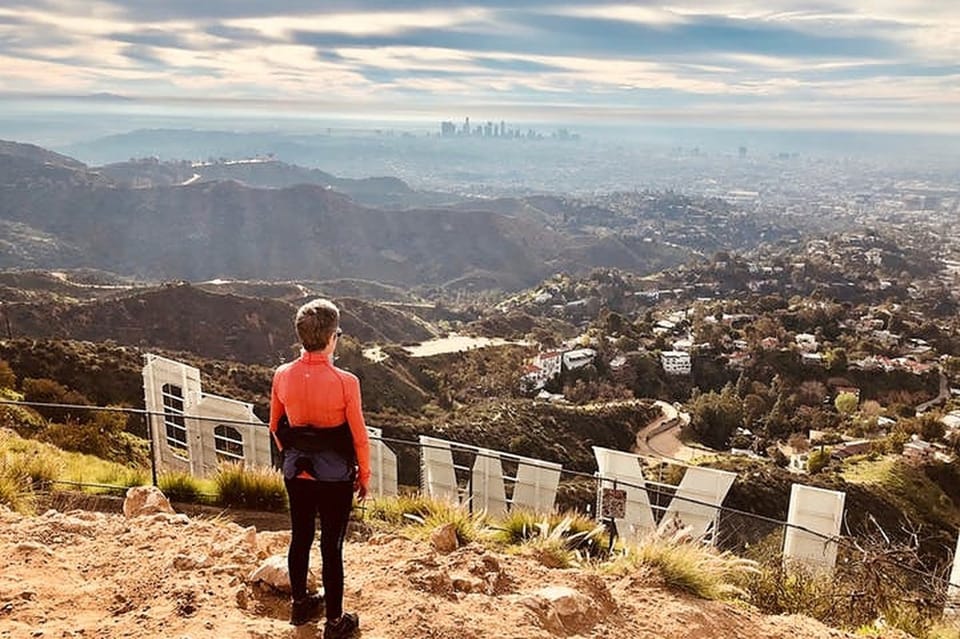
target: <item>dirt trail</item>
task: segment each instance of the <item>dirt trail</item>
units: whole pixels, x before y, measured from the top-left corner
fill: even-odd
[[[268,556],[285,553],[289,534],[284,531],[259,531],[221,519],[191,518],[184,515],[154,515],[128,519],[119,514],[76,510],[25,517],[0,507],[0,639],[113,637],[129,639],[215,637],[273,639],[321,636],[321,627],[313,623],[296,629],[287,624],[287,597],[248,583],[249,574]],[[569,637],[624,639],[699,639],[711,637],[793,639],[818,639],[853,637],[803,617],[768,617],[741,607],[702,600],[665,589],[651,573],[641,572],[624,577],[545,567],[531,557],[492,553],[475,544],[441,555],[427,543],[392,534],[376,533],[361,523],[354,528],[345,549],[347,578],[346,607],[359,612],[364,639],[463,639]],[[565,603],[550,598],[558,593],[566,593]],[[313,557],[312,568],[319,568],[319,556]]]

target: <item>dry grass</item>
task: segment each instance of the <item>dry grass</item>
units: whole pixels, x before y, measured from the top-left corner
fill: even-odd
[[[633,544],[623,546],[620,555],[609,562],[606,568],[615,572],[626,572],[643,566],[652,567],[666,585],[706,599],[746,598],[747,594],[739,584],[747,575],[758,573],[757,563],[691,540],[682,530],[668,538],[654,533]]]

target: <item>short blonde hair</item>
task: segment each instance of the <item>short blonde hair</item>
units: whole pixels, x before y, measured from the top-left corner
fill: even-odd
[[[338,327],[339,321],[339,309],[328,299],[316,299],[302,305],[298,310],[295,317],[295,327],[303,348],[307,351],[319,351],[325,349]]]

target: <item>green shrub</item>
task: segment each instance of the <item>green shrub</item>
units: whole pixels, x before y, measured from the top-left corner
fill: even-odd
[[[35,434],[41,431],[46,424],[46,420],[38,413],[34,409],[24,406],[5,404],[0,406],[0,428],[9,428],[20,434]],[[15,401],[23,401],[23,396],[12,389],[0,388],[0,398]]]
[[[811,452],[808,457],[807,464],[807,472],[812,475],[821,472],[830,463],[830,457],[828,452],[819,449]]]
[[[287,509],[286,491],[281,473],[275,469],[262,467],[247,467],[237,463],[224,463],[219,466],[214,479],[217,491],[218,501],[221,505],[275,511],[282,511]]]
[[[7,389],[14,389],[16,386],[17,378],[12,369],[7,361],[0,359],[0,388]]]
[[[441,501],[436,501],[431,513],[424,518],[421,525],[424,530],[431,532],[437,528],[446,524],[454,524],[458,541],[461,545],[481,540],[488,534],[488,519],[485,513],[481,512],[470,513],[468,509],[462,506],[448,504]]]
[[[22,382],[22,388],[25,401],[50,404],[63,404],[81,406],[88,406],[92,403],[82,394],[66,387],[54,380],[46,378],[25,378]],[[83,421],[89,417],[89,411],[82,408],[74,408],[51,406],[36,408],[38,412],[49,420],[58,422]]]
[[[145,440],[125,432],[127,417],[122,412],[97,411],[89,416],[89,422],[50,423],[42,432],[40,438],[64,450],[73,451],[97,456],[103,459],[133,466],[143,466],[149,464],[149,443]]]
[[[909,570],[902,570],[875,557],[866,558],[841,546],[837,564],[833,571],[812,569],[799,563],[784,567],[777,551],[767,548],[767,557],[762,563],[759,570],[746,576],[739,584],[749,595],[750,602],[765,614],[801,614],[812,617],[830,626],[855,630],[868,636],[878,628],[893,627],[918,637],[926,637],[933,621],[942,611],[942,601],[938,604],[929,595],[929,584],[924,583],[919,575]],[[867,545],[867,551],[872,554],[876,551]]]
[[[403,498],[399,507],[390,508],[383,504],[376,507],[377,517],[388,517],[395,521],[398,517],[408,524],[407,528],[416,536],[427,537],[437,528],[446,524],[454,524],[459,544],[464,544],[483,539],[489,535],[488,519],[485,513],[481,512],[470,513],[466,507],[441,500],[421,496]]]
[[[507,545],[513,545],[520,544],[534,537],[537,533],[536,525],[543,519],[542,515],[523,509],[514,509],[502,518],[497,520],[493,525],[492,540]]]

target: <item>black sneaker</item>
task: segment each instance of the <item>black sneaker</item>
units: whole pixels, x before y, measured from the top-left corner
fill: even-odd
[[[313,593],[302,599],[293,601],[291,609],[291,617],[290,621],[291,625],[298,626],[306,623],[319,615],[320,608],[323,603],[323,595],[319,593]]]
[[[343,613],[341,617],[334,621],[327,620],[324,628],[323,639],[347,639],[353,636],[355,632],[359,629],[359,618],[357,614],[353,613]]]

